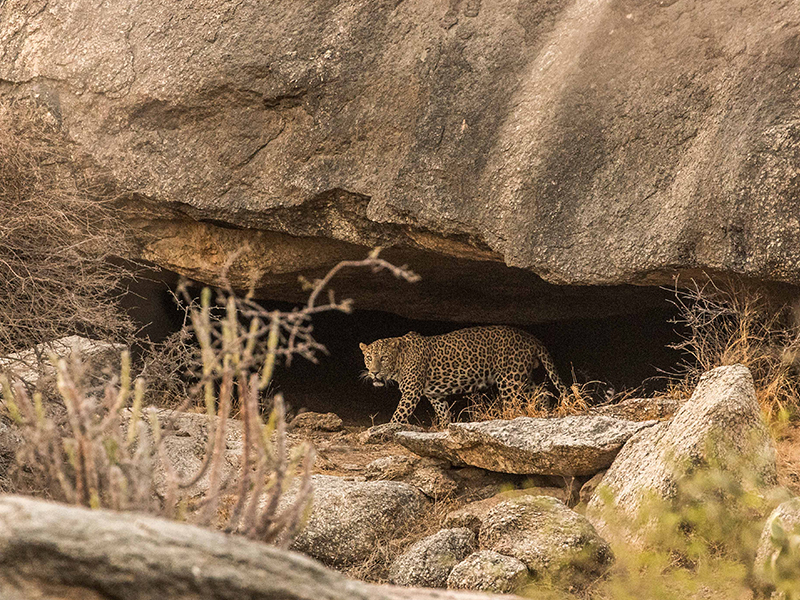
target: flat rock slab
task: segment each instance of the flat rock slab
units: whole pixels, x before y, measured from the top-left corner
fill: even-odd
[[[591,475],[608,467],[627,440],[641,430],[655,425],[656,421],[633,422],[606,416],[570,416],[553,419],[521,417],[516,419],[450,424],[448,431],[433,433],[397,433],[395,439],[411,451],[421,455],[442,458],[454,464],[466,464],[494,471],[518,474],[533,474],[567,476],[580,476]]]

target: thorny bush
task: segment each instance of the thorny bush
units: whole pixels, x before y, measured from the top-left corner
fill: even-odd
[[[70,363],[52,356],[58,374],[58,390],[67,410],[67,429],[61,429],[45,411],[40,393],[31,398],[23,385],[2,379],[5,406],[10,417],[24,428],[24,443],[18,455],[21,464],[35,472],[44,487],[59,499],[86,506],[159,512],[167,516],[182,517],[188,507],[180,492],[207,477],[208,489],[191,518],[203,525],[218,525],[226,531],[285,546],[297,531],[310,497],[314,450],[308,445],[288,449],[283,397],[275,395],[266,424],[262,416],[262,397],[269,384],[278,358],[290,360],[295,354],[316,362],[316,354],[326,349],[314,339],[311,320],[314,314],[330,310],[351,311],[351,300],[338,301],[329,289],[326,303],[318,303],[319,296],[339,269],[350,267],[370,267],[374,271],[387,270],[400,279],[415,281],[419,278],[406,268],[395,266],[379,258],[377,249],[365,260],[340,262],[324,278],[308,284],[311,290],[307,305],[292,311],[267,311],[249,296],[239,297],[230,289],[221,291],[217,303],[224,307],[222,316],[214,316],[211,289],[203,289],[199,304],[193,303],[183,287],[193,334],[198,341],[201,360],[198,382],[180,409],[201,400],[208,418],[209,435],[201,469],[186,481],[178,477],[165,449],[165,439],[171,432],[169,417],[162,423],[155,408],[144,408],[146,390],[143,378],[131,382],[130,356],[124,352],[120,374],[107,383],[100,397],[78,385]],[[224,478],[227,435],[235,402],[241,419],[242,445],[238,477]],[[164,470],[164,483],[158,503],[154,500],[158,488],[154,475],[156,464]],[[295,476],[300,478],[290,502],[280,502]]]
[[[0,101],[0,235],[0,357],[71,334],[88,332],[107,340],[122,341],[133,332],[132,323],[116,303],[114,296],[122,293],[121,282],[132,273],[108,259],[127,255],[128,235],[112,204],[117,197],[114,188],[94,169],[87,169],[72,152],[72,148],[49,113],[31,101]]]

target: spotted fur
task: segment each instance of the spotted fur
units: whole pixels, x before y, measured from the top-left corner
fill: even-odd
[[[526,332],[506,326],[478,326],[428,338],[412,331],[401,337],[380,339],[370,344],[360,344],[367,370],[366,376],[378,387],[392,380],[399,384],[402,396],[391,422],[406,423],[423,395],[430,401],[440,425],[450,423],[450,410],[445,398],[450,395],[472,393],[496,384],[501,401],[517,399],[531,389],[531,371],[541,364],[561,395],[567,394],[567,390],[557,373],[549,353],[539,340]]]

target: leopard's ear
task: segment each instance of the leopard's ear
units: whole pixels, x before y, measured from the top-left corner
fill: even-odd
[[[362,352],[368,347],[367,345],[363,343],[359,343],[359,346]]]

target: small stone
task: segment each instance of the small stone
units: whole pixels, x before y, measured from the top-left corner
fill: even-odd
[[[504,555],[491,550],[483,550],[472,554],[453,568],[447,580],[447,589],[463,589],[499,593],[512,593],[523,587],[530,579],[528,570],[524,563],[513,557]]]
[[[415,465],[419,462],[418,458],[403,456],[385,456],[377,459],[368,464],[365,468],[363,473],[367,480],[399,480],[409,475],[413,472]]]
[[[390,569],[390,581],[398,585],[439,588],[446,587],[448,577],[452,568],[477,549],[476,534],[467,528],[442,529],[435,534],[418,541],[397,558]]]
[[[420,432],[424,430],[420,427],[401,423],[386,423],[371,427],[359,435],[358,439],[363,444],[376,444],[394,441],[396,433],[405,431],[414,432]]]
[[[441,461],[402,456],[390,456],[377,459],[368,464],[364,471],[364,475],[367,480],[399,480],[416,487],[432,500],[440,499],[453,494],[457,491],[458,485],[448,474],[448,470]]]
[[[333,432],[342,430],[343,426],[342,420],[339,416],[331,412],[327,413],[305,412],[297,415],[291,422],[290,426],[294,428]]]

